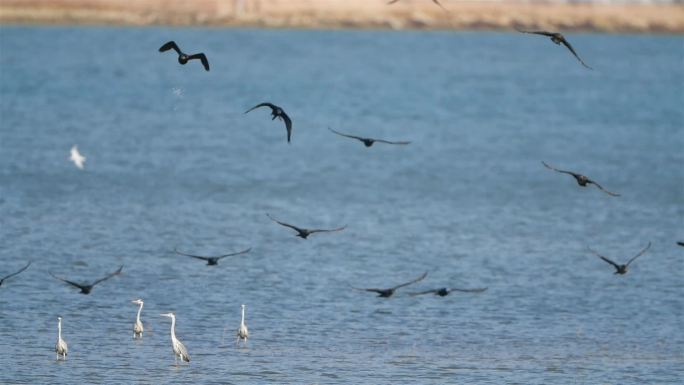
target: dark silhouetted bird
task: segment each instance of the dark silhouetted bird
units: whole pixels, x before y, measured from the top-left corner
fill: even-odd
[[[606,262],[612,265],[617,271],[613,274],[618,274],[622,275],[627,273],[629,265],[636,259],[645,253],[651,246],[651,242],[649,242],[647,246],[625,264],[618,264],[604,256],[589,248],[592,253],[599,257]]]
[[[413,296],[429,294],[432,294],[440,296],[445,296],[449,295],[452,291],[463,292],[483,292],[487,290],[487,288],[464,289],[458,288],[441,288],[419,292],[409,293],[409,295]]]
[[[382,297],[387,298],[391,297],[397,289],[413,284],[422,280],[427,276],[427,271],[419,277],[415,279],[405,283],[395,286],[391,288],[384,289],[376,288],[362,288],[352,287],[353,289],[361,291],[365,291],[378,293],[378,297]]]
[[[290,143],[292,128],[292,121],[282,108],[271,103],[265,102],[257,105],[244,112],[245,114],[257,108],[263,107],[267,107],[271,108],[271,112],[272,120],[278,118],[284,121],[286,127],[287,133],[287,139],[288,143]]]
[[[90,284],[86,283],[78,283],[64,279],[54,275],[52,272],[49,272],[50,275],[55,278],[68,284],[78,288],[81,290],[80,294],[89,294],[94,286],[108,279],[121,273],[123,266],[122,264],[116,271],[98,280],[97,280]]]
[[[346,134],[337,131],[331,128],[327,128],[332,132],[336,134],[344,137],[356,139],[360,141],[367,147],[371,147],[375,142],[388,144],[395,145],[407,145],[411,143],[410,141],[390,141],[379,139],[367,138]]]
[[[8,279],[21,273],[24,271],[30,266],[32,262],[30,261],[29,260],[28,264],[23,267],[17,271],[4,277],[1,279],[0,280],[0,286],[2,286],[3,282]]]
[[[302,228],[286,223],[279,221],[274,218],[269,214],[266,214],[271,220],[283,226],[293,229],[297,232],[296,236],[306,239],[310,235],[315,233],[324,232],[335,232],[344,230],[347,226],[345,225],[341,227],[333,229],[308,229]]]
[[[567,171],[558,169],[549,165],[542,160],[542,164],[546,167],[554,171],[570,175],[574,177],[580,186],[585,187],[589,184],[592,184],[596,186],[601,190],[609,195],[614,196],[620,196],[620,194],[614,193],[604,189],[601,185],[585,176],[571,171]]]
[[[203,260],[207,262],[207,265],[218,265],[219,260],[226,257],[239,255],[247,253],[252,249],[250,248],[241,251],[232,253],[218,256],[203,256],[188,254],[181,252],[174,248],[174,252],[178,254]]]
[[[186,54],[181,51],[174,41],[169,41],[159,48],[159,52],[164,52],[172,49],[176,51],[178,55],[178,61],[181,65],[185,65],[189,60],[199,59],[207,72],[210,70],[208,61],[204,53],[199,53],[191,55]]]
[[[593,69],[585,63],[583,61],[577,54],[572,46],[565,38],[561,33],[544,31],[528,31],[517,29],[520,32],[524,33],[541,35],[546,36],[551,38],[551,41],[558,45],[563,44],[579,61],[583,66],[589,69]]]

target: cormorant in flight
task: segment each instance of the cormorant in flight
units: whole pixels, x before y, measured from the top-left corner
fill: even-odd
[[[289,144],[291,136],[292,128],[292,121],[282,108],[271,103],[265,102],[257,105],[253,107],[246,111],[245,110],[245,114],[257,108],[263,107],[267,107],[271,108],[271,112],[272,120],[278,118],[284,121],[286,126],[287,134],[287,140]]]
[[[387,289],[373,288],[363,288],[351,287],[356,290],[373,292],[378,293],[378,297],[382,297],[387,298],[391,297],[397,289],[413,284],[422,280],[427,276],[427,271],[419,277],[415,279],[405,283]]]
[[[31,264],[33,262],[29,261],[28,264],[23,267],[19,270],[0,279],[0,286],[2,286],[3,282],[8,279],[21,273],[27,269]]]
[[[366,147],[370,147],[376,142],[395,145],[407,145],[411,143],[410,141],[390,141],[379,139],[367,138],[346,134],[337,131],[331,128],[327,128],[332,132],[338,135],[345,137],[356,139],[362,142]]]
[[[644,254],[651,246],[651,242],[649,242],[647,246],[625,264],[618,264],[604,256],[601,255],[595,251],[589,248],[589,252],[590,251],[603,260],[608,263],[612,265],[617,271],[613,274],[618,274],[622,275],[627,273],[629,265],[637,258]]]
[[[561,173],[568,174],[574,177],[580,186],[585,187],[589,184],[593,184],[603,191],[609,195],[614,196],[620,196],[620,194],[614,193],[604,189],[601,185],[585,176],[571,171],[567,171],[558,169],[553,167],[542,161],[542,164],[546,167],[554,171]]]
[[[174,252],[178,254],[203,260],[207,262],[207,265],[218,265],[219,260],[226,257],[239,255],[247,253],[252,249],[250,248],[241,251],[227,254],[218,256],[203,256],[188,254],[181,252],[174,248]]]
[[[517,29],[519,32],[531,34],[535,34],[550,37],[551,41],[558,45],[563,44],[579,61],[583,66],[589,69],[593,69],[585,63],[583,61],[577,54],[572,46],[565,38],[561,33],[544,31],[528,31]]]
[[[98,280],[97,280],[90,284],[86,283],[78,283],[64,279],[54,275],[52,272],[48,272],[51,276],[57,279],[80,289],[80,294],[89,294],[94,286],[112,277],[121,273],[123,266],[122,264],[116,271]]]
[[[347,226],[345,225],[341,227],[333,229],[306,229],[282,222],[277,220],[267,213],[266,215],[273,221],[283,226],[293,229],[297,232],[296,236],[306,239],[309,235],[320,232],[335,232],[344,230]]]
[[[176,51],[178,55],[178,61],[181,65],[185,65],[189,60],[199,59],[207,72],[210,70],[208,61],[204,53],[199,53],[191,55],[186,54],[181,51],[174,41],[169,41],[159,48],[159,52],[164,52],[172,49]]]
[[[419,292],[410,293],[409,295],[414,296],[428,294],[432,294],[437,295],[443,297],[449,295],[452,291],[465,292],[483,292],[487,290],[487,288],[466,289],[456,288],[441,288]]]

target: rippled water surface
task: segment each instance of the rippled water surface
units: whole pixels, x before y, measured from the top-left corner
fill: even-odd
[[[567,36],[594,71],[585,70],[567,51],[538,36],[498,33],[291,31],[208,29],[32,28],[0,27],[0,275],[10,274],[31,259],[34,265],[0,287],[0,383],[234,383],[461,384],[678,383],[684,375],[684,249],[675,243],[684,239],[684,45],[681,37],[572,34]],[[197,61],[181,67],[171,53],[157,53],[158,46],[173,38],[189,53],[205,51],[212,67],[207,74]],[[177,333],[192,355],[190,365],[174,366],[169,337],[170,321],[158,315],[170,311],[177,312]],[[282,105],[294,121],[293,143],[287,145],[282,121],[271,121],[267,110],[242,112],[263,100]],[[584,173],[623,196],[614,198],[542,167],[540,161]],[[47,275],[49,271],[76,280],[97,279],[121,265],[124,273],[100,284],[87,296]],[[349,226],[342,232],[297,239],[292,231],[270,221],[265,214],[306,227]],[[386,300],[349,287],[390,287],[425,272],[428,278]],[[328,132],[327,127],[366,136],[413,141],[408,147],[377,144],[371,148]],[[586,247],[624,262],[651,241],[654,246],[621,277]],[[174,248],[210,256],[252,247],[250,254],[222,260],[218,267],[172,253]],[[489,287],[485,293],[411,297],[409,291],[443,287]],[[240,320],[240,304],[246,304],[250,347],[235,349],[234,336]],[[67,362],[55,361],[56,316],[63,316],[63,334],[70,348]],[[143,340],[131,340],[137,297],[145,299]],[[88,159],[82,172],[66,160],[74,143]]]

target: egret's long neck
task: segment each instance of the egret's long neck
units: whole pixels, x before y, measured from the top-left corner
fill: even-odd
[[[172,339],[176,339],[175,330],[175,317],[171,317],[172,321],[171,327],[171,331]]]
[[[59,320],[58,323],[58,339],[61,340],[61,320]]]
[[[140,318],[141,312],[143,308],[144,304],[142,303],[141,303],[139,309],[137,313],[137,322],[140,322]]]
[[[245,317],[245,308],[243,307],[242,309],[241,324],[244,325]]]

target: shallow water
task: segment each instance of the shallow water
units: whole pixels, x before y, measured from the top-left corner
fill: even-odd
[[[594,71],[583,69],[567,51],[540,37],[501,33],[289,31],[211,29],[2,27],[0,31],[0,276],[33,261],[31,268],[0,287],[0,383],[346,383],[350,384],[539,383],[677,383],[684,376],[683,249],[674,242],[684,240],[684,50],[681,37],[573,35],[567,36]],[[162,43],[172,38],[187,52],[205,51],[213,68],[207,74],[196,61],[180,67],[171,53],[155,52]],[[178,334],[193,358],[188,366],[174,367],[169,338],[170,321],[158,313],[176,311]],[[124,263],[124,274],[99,284],[88,297],[50,277],[47,271],[76,280],[97,279]],[[623,196],[614,198],[544,168],[539,161],[585,173]],[[295,122],[292,143],[287,145],[282,121],[271,121],[267,110],[242,113],[263,100],[281,105]],[[306,227],[349,226],[344,232],[312,235],[306,242],[268,219],[265,214]],[[348,286],[388,287],[425,272],[430,276],[386,301]],[[622,276],[587,251],[587,247],[624,262],[651,241],[654,246]],[[201,254],[221,254],[252,246],[252,252],[211,266],[173,253],[173,248]],[[371,148],[328,132],[326,128],[393,140],[412,140],[407,147],[375,145]],[[490,288],[485,293],[410,297],[407,292],[445,286]],[[251,335],[248,349],[235,349],[233,338],[244,302]],[[70,347],[68,362],[55,362],[56,316],[64,316],[63,333]],[[145,299],[143,341],[131,339],[137,297]],[[66,160],[74,143],[88,159],[83,173]]]

